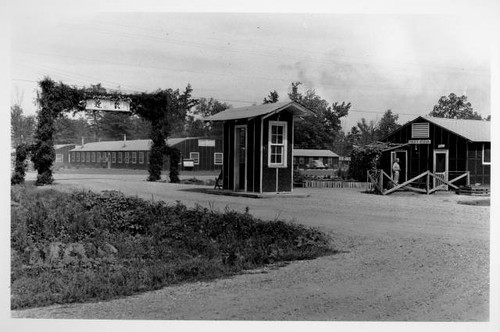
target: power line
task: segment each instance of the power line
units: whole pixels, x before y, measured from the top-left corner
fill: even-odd
[[[270,57],[282,56],[286,54],[283,53],[267,52],[268,53],[255,52],[253,48],[250,51],[246,50],[238,50],[223,48],[209,44],[190,41],[179,39],[168,38],[145,34],[123,31],[123,29],[119,31],[99,28],[94,25],[90,28],[102,33],[114,34],[118,33],[126,37],[139,39],[143,40],[144,38],[155,41],[159,40],[173,42],[182,45],[197,47],[204,47],[227,52],[233,52],[258,55]],[[404,61],[392,61],[391,64],[397,67],[399,66],[401,71],[406,71],[408,65],[439,69],[444,69],[449,71],[464,72],[464,68],[450,66],[430,64],[426,64]],[[358,61],[354,63],[362,64],[374,64],[374,62],[367,62],[365,57],[353,55],[347,55],[333,54],[332,56],[336,58],[345,58],[348,63],[353,63],[352,59],[362,59],[365,61]],[[265,48],[271,48],[288,49],[293,51],[296,53],[314,53],[324,55],[319,52],[312,52],[300,49],[285,47],[281,47],[274,45],[271,46],[267,45],[261,44]],[[121,24],[115,24],[107,22],[97,22],[97,24],[124,27],[159,32],[159,30],[134,27]],[[489,75],[489,72],[482,70],[468,70],[466,73],[482,75]],[[305,62],[314,62],[326,64],[334,64],[331,61],[305,60]],[[214,38],[206,38],[204,39],[218,40],[222,42],[227,43],[225,40]],[[229,44],[232,46],[239,44],[233,42]],[[260,45],[253,42],[251,46]],[[181,35],[183,33],[175,33]]]

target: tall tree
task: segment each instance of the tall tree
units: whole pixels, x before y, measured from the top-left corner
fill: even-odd
[[[122,139],[125,135],[131,139],[132,133],[132,122],[129,114],[124,113],[120,112],[104,112],[99,120],[100,133],[101,137],[106,139],[117,140]]]
[[[471,119],[482,120],[481,116],[476,112],[473,109],[470,102],[467,101],[467,97],[464,95],[460,96],[460,97],[451,92],[449,96],[442,96],[429,114],[430,115],[436,117],[444,118],[461,119]]]
[[[389,108],[384,114],[380,121],[377,123],[376,128],[376,133],[377,139],[380,139],[388,135],[394,131],[401,127],[401,125],[397,123],[399,116],[398,114],[394,114]]]
[[[360,138],[359,143],[362,145],[367,145],[374,142],[377,138],[376,133],[376,129],[375,122],[372,120],[368,121],[364,118],[362,118],[361,121],[357,122],[357,126],[359,129],[360,134]]]
[[[223,111],[231,107],[231,105],[219,101],[213,98],[200,98],[199,102],[187,117],[186,124],[186,135],[193,137],[222,137],[223,129],[223,124],[219,122],[212,123],[208,123],[203,120],[205,118]]]
[[[279,101],[279,96],[276,90],[274,90],[269,93],[268,97],[264,98],[263,103],[264,104],[275,103]]]
[[[22,143],[26,143],[31,144],[33,141],[36,124],[35,116],[31,115],[26,117],[23,113],[23,110],[19,104],[14,104],[16,105],[11,106],[11,141],[12,147],[15,147]]]
[[[291,92],[288,94],[290,99],[301,104],[314,112],[314,115],[307,117],[302,121],[297,122],[295,126],[295,131],[294,144],[296,148],[316,148],[325,149],[332,148],[336,137],[339,133],[341,129],[341,118],[347,115],[352,104],[343,102],[340,104],[335,102],[330,106],[328,102],[316,94],[315,90],[311,89],[307,90],[303,95],[298,89],[301,84],[300,82],[295,82],[291,84]]]

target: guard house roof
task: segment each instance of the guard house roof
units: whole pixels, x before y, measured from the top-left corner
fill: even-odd
[[[151,140],[147,139],[147,140],[109,141],[95,142],[91,143],[87,143],[80,147],[78,147],[70,151],[145,151],[150,150],[151,144]],[[167,145],[173,146],[189,138],[171,138],[166,140]]]
[[[301,157],[339,157],[339,155],[329,150],[325,150],[305,149],[294,149],[293,152],[294,156]]]
[[[280,102],[260,105],[241,107],[239,108],[229,109],[208,117],[204,119],[207,121],[221,121],[232,120],[245,119],[277,113],[283,110],[288,109],[292,111],[295,116],[306,116],[312,114],[312,111],[303,106],[298,103],[291,101],[286,102]]]
[[[473,142],[491,142],[491,121],[478,120],[458,119],[441,118],[426,116],[422,118],[438,126],[442,127],[463,137]]]

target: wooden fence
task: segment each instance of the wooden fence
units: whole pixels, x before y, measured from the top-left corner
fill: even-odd
[[[303,188],[343,188],[360,189],[364,189],[368,191],[373,190],[373,184],[369,182],[362,182],[346,181],[324,180],[303,180]]]
[[[382,170],[367,171],[367,178],[373,186],[373,190],[383,195],[387,195],[400,189],[404,189],[424,193],[428,195],[439,190],[448,190],[448,186],[456,190],[460,188],[453,183],[464,178],[466,179],[466,184],[469,185],[470,181],[470,175],[469,171],[466,171],[462,174],[455,177],[455,178],[446,180],[440,175],[435,174],[429,171],[424,172],[403,183],[395,185],[389,175]],[[425,178],[425,189],[411,186],[412,183],[415,183],[422,178]],[[384,179],[387,178],[387,183],[391,183],[392,187],[386,189],[384,185]],[[439,185],[433,186],[431,179],[433,177]]]

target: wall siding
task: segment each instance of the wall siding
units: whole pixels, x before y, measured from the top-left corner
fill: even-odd
[[[429,138],[432,144],[413,144],[400,148],[407,151],[408,159],[408,179],[416,176],[428,170],[433,171],[433,153],[434,149],[439,149],[438,145],[445,144],[444,149],[448,150],[450,177],[454,177],[465,171],[470,171],[470,183],[475,183],[490,184],[490,166],[482,164],[482,143],[474,143],[445,129],[428,122],[429,124]],[[387,137],[383,141],[394,143],[407,143],[412,139],[411,134],[411,123]],[[390,152],[386,152],[381,160],[381,166],[387,174],[391,174],[390,156]],[[459,185],[465,184],[465,180],[457,182]],[[420,119],[415,122],[417,123],[426,122]]]

